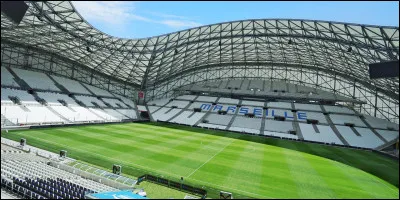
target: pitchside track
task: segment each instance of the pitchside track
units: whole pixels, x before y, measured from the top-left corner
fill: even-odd
[[[235,197],[274,198],[399,198],[398,181],[399,165],[397,161],[384,157],[372,152],[332,147],[273,139],[269,139],[227,132],[214,131],[174,125],[147,123],[127,123],[110,125],[97,125],[61,128],[39,129],[2,133],[2,137],[18,140],[22,137],[27,139],[28,144],[55,152],[64,149],[68,151],[68,156],[111,169],[112,164],[121,164],[124,173],[136,176],[148,173],[176,180],[183,176],[185,183],[197,186],[204,186],[212,197],[216,197],[218,190],[232,192]],[[329,159],[315,155],[323,155]]]

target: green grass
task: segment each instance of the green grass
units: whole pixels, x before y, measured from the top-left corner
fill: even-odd
[[[11,131],[1,136],[18,141],[22,137],[26,138],[28,144],[55,152],[64,149],[68,151],[68,156],[80,160],[96,165],[111,169],[112,164],[122,164],[124,173],[137,177],[146,173],[165,177],[174,180],[179,180],[182,175],[186,183],[197,186],[204,186],[211,197],[218,197],[217,191],[221,190],[234,193],[234,198],[242,197],[247,198],[399,198],[398,181],[399,165],[398,161],[381,156],[373,152],[340,148],[328,146],[252,136],[228,132],[201,129],[169,124],[151,123],[128,123],[126,124],[100,125],[44,129],[34,129],[22,131]]]

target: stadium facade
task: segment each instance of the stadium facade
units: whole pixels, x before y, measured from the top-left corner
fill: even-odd
[[[369,79],[368,65],[372,63],[399,59],[399,27],[365,25],[334,22],[291,19],[259,19],[228,22],[208,25],[153,37],[138,39],[117,38],[106,34],[91,26],[77,11],[70,1],[60,1],[36,2],[28,1],[29,8],[21,23],[17,27],[2,14],[1,19],[1,62],[3,67],[14,67],[44,72],[77,80],[136,100],[138,91],[145,91],[145,101],[162,98],[168,98],[177,95],[176,90],[190,84],[199,84],[217,80],[233,80],[237,79],[281,81],[314,88],[358,101],[346,102],[359,112],[394,122],[399,124],[399,78]]]

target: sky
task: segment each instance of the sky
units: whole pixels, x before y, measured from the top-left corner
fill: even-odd
[[[85,19],[96,28],[103,32],[112,36],[127,38],[142,38],[155,36],[196,27],[211,24],[238,20],[253,19],[275,19],[279,18],[290,19],[299,19],[320,20],[386,26],[399,26],[399,2],[367,1],[350,2],[342,1],[333,2],[295,1],[291,2],[287,1],[282,2],[264,1],[195,1],[133,1],[129,2],[125,1],[72,1],[73,5],[83,17]]]

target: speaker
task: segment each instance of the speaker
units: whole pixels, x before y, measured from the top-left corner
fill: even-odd
[[[20,140],[20,144],[21,146],[25,146],[26,144],[26,139],[25,138],[21,138]]]
[[[399,77],[399,61],[397,60],[395,61],[391,61],[376,63],[369,64],[369,69],[370,79],[384,78]]]
[[[144,118],[149,119],[149,113],[146,111],[141,111],[140,114],[141,117]]]
[[[307,120],[307,124],[318,124],[319,122],[319,120],[311,119],[307,119],[306,122]]]
[[[26,91],[30,94],[35,94],[35,91],[32,89],[28,89],[28,91]]]
[[[65,158],[67,155],[67,151],[63,150],[60,150],[60,157],[61,157]]]
[[[200,108],[194,108],[194,112],[201,112],[202,109]]]
[[[233,199],[233,197],[232,193],[221,191],[220,192],[220,198],[218,199]]]
[[[296,131],[294,130],[289,130],[288,133],[294,135],[296,135]]]
[[[354,127],[354,124],[352,123],[344,123],[345,126]]]
[[[1,1],[1,10],[2,14],[7,17],[10,21],[17,25],[19,25],[23,18],[29,6],[23,1]]]
[[[281,116],[274,116],[274,120],[279,121],[285,121],[285,117]]]
[[[113,170],[112,168],[114,174],[120,175],[121,173],[121,166],[119,165],[114,164],[113,166]]]

